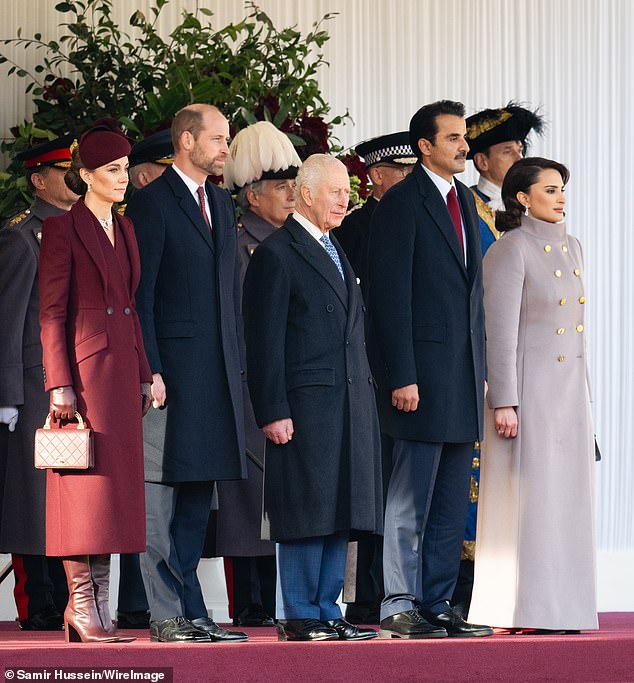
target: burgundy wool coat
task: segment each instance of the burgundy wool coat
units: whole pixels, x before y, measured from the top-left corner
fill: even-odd
[[[40,317],[45,389],[71,385],[77,394],[79,412],[94,430],[95,466],[87,471],[47,471],[46,554],[53,556],[141,552],[145,550],[145,513],[144,498],[141,382],[151,382],[151,373],[145,354],[134,298],[140,275],[140,262],[134,230],[131,221],[113,212],[116,235],[115,251],[97,220],[81,200],[66,214],[48,219],[44,222],[40,256]]]

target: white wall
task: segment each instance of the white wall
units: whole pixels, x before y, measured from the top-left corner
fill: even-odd
[[[531,151],[566,162],[572,172],[567,205],[569,230],[581,239],[585,251],[588,300],[588,331],[596,429],[604,460],[597,468],[599,565],[602,608],[634,609],[634,589],[621,569],[634,566],[634,383],[634,322],[633,235],[629,207],[630,156],[633,145],[634,2],[624,0],[258,0],[278,27],[297,23],[304,32],[325,12],[340,12],[327,26],[331,36],[323,51],[331,65],[320,72],[320,82],[334,114],[349,110],[356,123],[341,128],[338,135],[346,147],[374,135],[406,128],[413,112],[421,105],[439,98],[461,99],[469,111],[502,105],[510,99],[541,105],[550,125],[544,139],[535,141]],[[20,25],[25,36],[39,31],[48,39],[58,36],[57,15],[50,0],[0,0],[3,16],[0,38],[11,37]],[[172,0],[162,13],[161,28],[167,33],[177,20],[181,10],[204,6],[215,11],[214,24],[219,27],[246,16],[242,0]],[[4,80],[0,111],[0,135],[25,116],[29,105],[20,79]],[[117,21],[124,22],[136,8],[148,13],[149,0],[115,0]]]

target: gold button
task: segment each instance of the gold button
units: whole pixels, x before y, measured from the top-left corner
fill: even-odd
[[[573,270],[575,276],[580,276],[581,274],[581,273],[580,269],[576,268],[575,267],[574,272]]]
[[[563,335],[565,332],[565,328],[561,327],[557,329],[557,334],[559,335]]]
[[[580,296],[578,300],[580,304],[584,304],[586,300],[584,296]]]
[[[580,324],[576,326],[576,331],[580,333],[581,332],[583,332],[584,328],[585,327],[581,324]]]
[[[549,246],[548,244],[544,246],[544,250],[546,253],[550,253],[552,248],[550,244]]]
[[[562,245],[562,251],[565,253],[569,252],[568,251],[568,249],[566,245],[564,245],[566,244]]]
[[[558,269],[554,271],[554,273],[555,277],[560,278],[562,274],[561,270]]]
[[[561,306],[565,305],[567,301],[565,297],[562,297],[559,302],[560,306]]]
[[[558,357],[558,361],[561,362],[565,361],[565,355],[561,355]]]

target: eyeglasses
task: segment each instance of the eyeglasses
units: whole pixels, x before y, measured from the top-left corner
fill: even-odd
[[[406,165],[406,166],[387,164],[377,164],[374,168],[387,168],[398,172],[403,178],[410,174],[413,169],[413,165]]]

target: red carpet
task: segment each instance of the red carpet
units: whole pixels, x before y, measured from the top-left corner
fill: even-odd
[[[54,667],[83,667],[96,672],[112,667],[131,669],[166,667],[173,670],[173,680],[179,683],[204,682],[299,681],[303,683],[344,681],[348,683],[441,681],[445,683],[482,681],[512,683],[534,682],[617,683],[634,682],[634,613],[608,613],[600,615],[600,631],[564,636],[497,635],[485,638],[425,641],[377,640],[355,643],[334,642],[314,643],[277,643],[274,629],[247,629],[251,642],[226,645],[212,644],[194,646],[150,643],[146,632],[129,632],[141,636],[135,643],[116,645],[65,645],[62,634],[20,632],[14,624],[0,623],[0,674],[5,674],[5,680],[31,680],[17,670],[29,667],[44,667],[51,677],[38,680],[69,680],[55,677]]]

